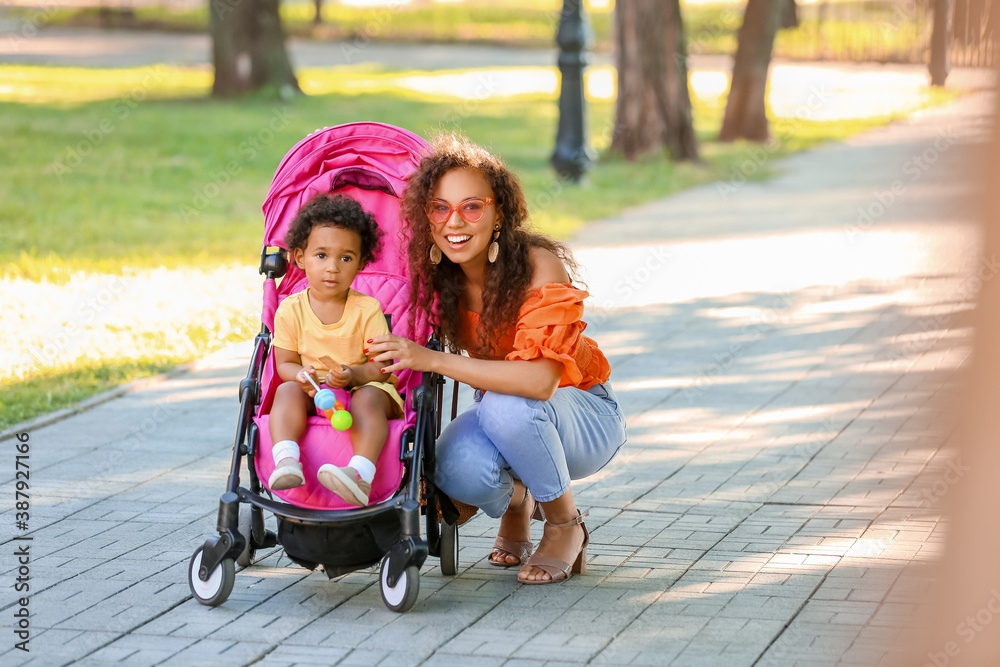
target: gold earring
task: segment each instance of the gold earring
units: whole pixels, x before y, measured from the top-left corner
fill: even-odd
[[[493,240],[488,249],[488,260],[491,264],[496,262],[499,251],[499,245],[497,240],[499,236],[500,225],[497,223],[494,228]]]
[[[438,265],[442,260],[442,252],[440,248],[435,244],[437,243],[432,243],[429,254],[430,260],[433,265]]]

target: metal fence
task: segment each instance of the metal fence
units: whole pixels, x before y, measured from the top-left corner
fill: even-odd
[[[800,5],[797,12],[800,26],[780,31],[775,48],[776,55],[809,60],[836,60],[862,62],[927,63],[929,59],[930,39],[933,26],[932,0],[869,0],[861,2],[824,2]],[[951,0],[950,14],[949,55],[953,66],[986,67],[997,63],[997,39],[992,4],[1000,0]]]
[[[1000,7],[992,6],[995,1],[975,2],[968,0],[956,0],[953,7],[951,25],[952,30],[950,54],[954,65],[981,66],[991,66],[997,64],[999,56],[998,51],[997,20]]]

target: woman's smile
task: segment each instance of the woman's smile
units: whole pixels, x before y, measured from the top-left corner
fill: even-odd
[[[459,247],[471,239],[473,237],[470,235],[446,235],[445,237],[449,243],[454,249]]]

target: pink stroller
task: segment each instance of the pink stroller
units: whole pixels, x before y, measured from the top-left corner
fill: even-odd
[[[265,225],[260,272],[265,275],[262,322],[246,378],[240,383],[240,414],[226,492],[221,496],[218,520],[219,535],[211,537],[191,556],[188,577],[193,595],[202,604],[216,606],[227,600],[235,581],[235,565],[250,566],[256,550],[281,544],[290,560],[312,570],[321,564],[330,578],[379,563],[382,600],[393,611],[406,611],[415,603],[419,588],[419,568],[429,554],[440,558],[442,573],[452,576],[457,570],[458,514],[450,500],[438,492],[433,484],[434,442],[440,431],[442,378],[432,374],[399,372],[399,389],[406,399],[405,419],[390,421],[389,438],[381,453],[368,507],[352,510],[316,481],[316,469],[325,462],[344,466],[353,453],[348,432],[335,431],[323,417],[313,417],[300,445],[306,485],[291,490],[273,491],[264,487],[274,466],[268,426],[269,412],[279,382],[270,348],[274,316],[280,300],[308,286],[303,272],[287,260],[283,237],[301,206],[319,192],[339,193],[356,199],[374,216],[385,233],[381,256],[356,276],[352,288],[379,299],[392,331],[440,350],[440,343],[423,321],[412,332],[409,327],[409,286],[399,212],[399,198],[407,179],[428,149],[424,140],[405,130],[382,123],[351,123],[318,131],[299,142],[280,163],[263,206]],[[277,517],[278,534],[264,529],[263,509]],[[246,456],[250,489],[240,486],[241,460]],[[426,515],[426,537],[421,537],[420,514]],[[339,398],[349,407],[348,394],[339,391]]]

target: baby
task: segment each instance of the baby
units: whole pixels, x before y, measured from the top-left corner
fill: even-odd
[[[273,348],[278,374],[284,382],[277,389],[270,416],[270,431],[276,468],[267,482],[275,490],[289,489],[305,484],[298,443],[305,430],[308,417],[316,412],[312,397],[316,391],[307,379],[311,374],[333,389],[345,388],[353,392],[350,406],[353,422],[350,431],[354,454],[346,467],[338,467],[328,463],[318,468],[318,481],[353,506],[367,506],[377,460],[388,434],[387,420],[403,417],[403,400],[394,386],[395,376],[386,377],[383,369],[387,364],[367,360],[367,340],[390,331],[377,300],[350,289],[356,274],[376,256],[382,234],[373,218],[355,200],[338,195],[333,197],[319,194],[301,209],[284,239],[296,265],[305,272],[309,287],[284,299],[275,314]],[[340,365],[323,362],[331,356]]]

